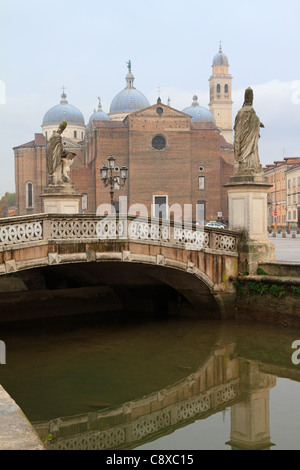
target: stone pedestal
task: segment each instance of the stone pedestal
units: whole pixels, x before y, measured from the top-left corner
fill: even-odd
[[[242,271],[252,274],[256,274],[259,262],[271,261],[275,261],[275,252],[274,245],[268,240],[268,229],[267,222],[268,218],[267,199],[267,194],[270,187],[264,175],[246,175],[244,176],[232,176],[229,183],[226,186],[228,193],[229,219],[229,229],[244,231],[244,236],[239,248],[241,267]]]
[[[49,185],[41,196],[43,200],[43,207],[45,213],[67,214],[75,214],[80,212],[80,206],[81,194],[78,193],[73,183],[65,183],[61,185]]]

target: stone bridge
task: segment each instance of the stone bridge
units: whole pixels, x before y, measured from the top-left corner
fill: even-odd
[[[238,276],[238,247],[242,232],[214,229],[201,226],[182,224],[154,219],[146,219],[141,217],[118,216],[100,216],[81,214],[68,215],[40,214],[31,216],[0,219],[0,284],[0,290],[5,293],[4,279],[8,275],[19,279],[23,286],[20,291],[31,290],[32,281],[29,272],[41,273],[47,277],[47,271],[52,273],[52,284],[59,277],[71,279],[69,285],[60,285],[59,290],[72,286],[97,288],[104,287],[125,286],[141,284],[148,285],[158,284],[167,286],[183,296],[185,300],[197,310],[205,308],[205,312],[212,312],[216,317],[223,318],[230,316],[231,303],[235,293],[232,281]],[[47,289],[47,283],[38,289]]]

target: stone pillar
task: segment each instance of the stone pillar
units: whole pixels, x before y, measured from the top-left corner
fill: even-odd
[[[66,214],[78,214],[80,210],[80,206],[81,194],[78,193],[73,183],[64,183],[60,185],[50,185],[46,188],[44,193],[40,196],[43,201],[43,208],[45,213]]]
[[[256,274],[259,263],[275,261],[275,252],[274,245],[268,240],[268,215],[267,196],[270,186],[265,176],[261,175],[246,175],[242,176],[232,176],[229,183],[225,185],[228,191],[229,221],[229,229],[243,231],[244,235],[242,239],[239,247],[241,270],[250,274]]]

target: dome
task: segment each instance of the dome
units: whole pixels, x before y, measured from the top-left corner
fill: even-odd
[[[133,86],[134,77],[131,71],[130,64],[128,73],[126,76],[126,81],[127,83],[126,88],[117,94],[112,101],[110,108],[110,113],[121,113],[125,112],[129,113],[137,111],[150,106],[149,102],[145,96]]]
[[[191,116],[192,117],[191,122],[213,122],[215,125],[216,123],[215,119],[212,113],[207,109],[203,107],[199,106],[198,99],[199,98],[195,95],[193,98],[193,102],[191,106],[186,108],[181,111]]]
[[[61,96],[60,104],[54,106],[47,111],[43,119],[42,126],[59,124],[63,120],[70,124],[80,125],[84,126],[84,117],[80,110],[74,106],[68,103],[66,99],[66,95],[64,92]]]
[[[213,61],[213,66],[218,65],[224,65],[228,66],[228,59],[227,57],[222,51],[221,45],[220,45],[218,53],[214,56]]]
[[[92,121],[101,120],[110,120],[109,116],[102,110],[101,102],[100,98],[98,98],[99,102],[98,107],[98,111],[94,110],[94,112],[91,116],[89,120],[89,125]]]

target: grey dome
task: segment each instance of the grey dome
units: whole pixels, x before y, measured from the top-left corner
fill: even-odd
[[[61,96],[60,104],[54,106],[48,110],[44,116],[42,125],[53,125],[58,124],[62,121],[66,121],[69,124],[81,125],[84,126],[84,117],[80,110],[74,106],[68,103],[66,99],[66,95],[64,92]]]
[[[213,122],[215,125],[216,123],[215,119],[212,113],[207,109],[203,107],[199,106],[198,99],[199,98],[195,95],[193,98],[193,102],[191,106],[186,108],[181,111],[191,116],[191,122]]]
[[[110,113],[135,112],[150,106],[149,102],[145,96],[133,86],[134,77],[130,70],[126,76],[126,80],[127,84],[126,88],[117,94],[112,101],[110,108]]]
[[[222,52],[222,49],[220,45],[218,53],[214,56],[213,61],[213,66],[218,65],[224,65],[228,66],[228,59],[226,55]]]
[[[110,120],[110,119],[107,113],[105,113],[102,109],[100,98],[97,99],[99,100],[98,111],[94,110],[94,112],[91,116],[89,120],[89,125],[92,121],[101,120]]]

